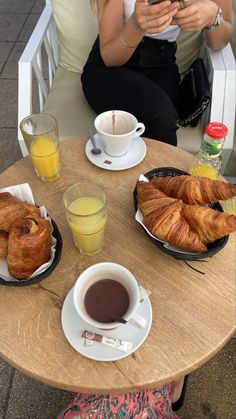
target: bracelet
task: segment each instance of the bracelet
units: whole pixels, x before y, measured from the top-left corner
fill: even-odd
[[[141,34],[144,34],[145,32],[139,25],[136,20],[135,15],[134,17],[134,13],[133,12],[130,18],[131,21],[136,31]]]
[[[133,49],[138,48],[136,47],[140,44],[139,43],[135,45],[129,45],[125,40],[123,36],[122,31],[120,34],[120,38],[122,42],[125,47]]]

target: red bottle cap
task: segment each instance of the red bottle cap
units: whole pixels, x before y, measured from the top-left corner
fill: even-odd
[[[228,129],[223,123],[215,122],[210,122],[206,127],[205,131],[208,136],[214,138],[223,138],[227,135],[228,131]]]

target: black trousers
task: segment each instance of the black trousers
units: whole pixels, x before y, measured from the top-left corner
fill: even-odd
[[[148,38],[149,37],[145,37],[139,45],[132,56],[126,64],[119,67],[107,67],[102,60],[99,47],[99,39],[96,40],[84,68],[81,78],[84,93],[89,103],[96,113],[100,113],[112,109],[120,109],[134,114],[139,121],[144,123],[146,128],[144,135],[173,145],[177,145],[176,130],[177,111],[174,105],[177,96],[180,79],[178,68],[175,61],[176,43]]]

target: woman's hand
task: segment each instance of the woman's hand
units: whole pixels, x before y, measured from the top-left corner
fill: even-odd
[[[186,8],[181,9],[179,4],[179,11],[174,15],[173,23],[179,25],[183,32],[196,32],[200,31],[206,27],[206,26],[210,25],[214,22],[216,15],[218,7],[216,3],[210,0],[186,0]]]
[[[172,23],[173,17],[177,13],[178,9],[178,2],[171,3],[171,0],[166,0],[158,4],[153,5],[149,5],[147,0],[136,0],[134,12],[134,17],[138,25],[143,31],[145,33],[153,34],[155,33],[159,33],[163,31]]]
[[[179,25],[183,32],[198,32],[211,25],[215,22],[217,11],[220,6],[223,12],[223,18],[222,22],[218,27],[211,30],[206,30],[205,34],[207,45],[212,49],[216,51],[220,50],[226,46],[230,39],[232,32],[232,0],[186,0],[186,7],[181,10],[180,6],[171,23]]]

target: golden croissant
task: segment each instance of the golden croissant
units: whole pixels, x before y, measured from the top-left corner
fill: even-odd
[[[236,216],[221,212],[215,210],[210,208],[197,205],[191,205],[183,204],[183,214],[186,220],[189,224],[192,230],[197,233],[201,240],[205,243],[211,243],[224,236],[236,231]]]
[[[17,279],[21,279],[28,278],[36,270],[50,259],[51,247],[51,234],[52,236],[51,226],[49,221],[33,214],[19,219],[13,224],[9,234],[7,259],[8,269],[11,276]]]
[[[0,257],[2,258],[6,258],[7,254],[8,242],[8,238],[9,234],[6,232],[2,230],[0,230]]]
[[[32,214],[40,215],[39,209],[35,205],[20,201],[11,194],[7,192],[2,192],[0,195],[0,230],[5,230],[3,231],[9,232],[11,227],[15,221],[22,217],[27,215]]]
[[[138,181],[136,186],[138,194],[138,206],[143,215],[143,222],[150,232],[159,239],[189,251],[202,253],[207,250],[206,246],[192,229],[182,214],[182,202],[183,201],[168,197],[163,193],[157,190],[152,184]]]
[[[226,200],[236,195],[236,185],[217,180],[213,180],[203,177],[197,177],[185,175],[176,176],[156,177],[151,179],[150,182],[157,188],[166,194],[166,195],[180,199],[187,204],[195,204],[214,203],[220,200]]]
[[[236,231],[236,216],[214,210],[210,208],[198,205],[192,205],[184,204],[182,200],[176,198],[172,198],[167,196],[156,188],[156,184],[153,182],[146,183],[142,182],[137,182],[138,202],[139,208],[143,215],[143,222],[150,232],[160,239],[190,251],[203,252],[207,250],[206,245],[215,241],[235,231]]]

